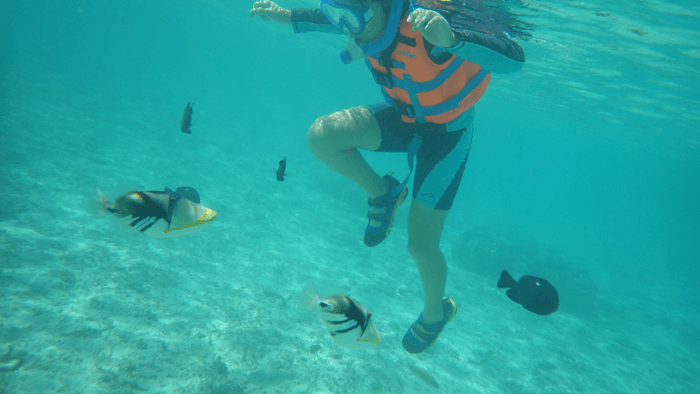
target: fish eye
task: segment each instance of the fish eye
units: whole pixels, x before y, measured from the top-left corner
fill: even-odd
[[[324,301],[320,301],[322,302],[319,302],[319,306],[320,306],[325,309],[332,311],[334,310],[334,307],[328,303]]]

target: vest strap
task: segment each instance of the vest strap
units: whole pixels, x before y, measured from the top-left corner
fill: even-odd
[[[458,108],[460,102],[484,80],[490,71],[482,69],[455,97],[440,104],[427,107],[421,107],[421,111],[422,119],[416,119],[424,124],[426,116],[436,116],[456,108]],[[399,115],[404,115],[411,119],[415,117],[417,113],[413,105],[404,103],[394,99],[387,93],[385,89],[381,89],[386,102],[394,108]],[[412,102],[418,102],[417,97],[411,96]],[[381,76],[386,74],[379,73]]]
[[[406,75],[404,73],[404,79],[398,78],[391,74],[386,74],[374,69],[368,60],[367,64],[374,77],[375,81],[379,84],[388,88],[397,87],[404,90],[416,93],[421,93],[434,90],[441,86],[445,81],[451,77],[458,68],[464,63],[464,59],[457,57],[433,79],[425,82],[416,82],[406,79]],[[404,68],[402,67],[393,67],[396,68]],[[383,66],[380,61],[380,66]]]
[[[459,93],[452,98],[440,104],[421,108],[424,116],[433,116],[441,114],[453,109],[458,108],[460,102],[480,84],[490,73],[488,70],[482,69]]]

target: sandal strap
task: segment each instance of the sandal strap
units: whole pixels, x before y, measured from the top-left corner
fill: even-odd
[[[450,320],[450,316],[447,315],[447,311],[444,311],[445,314],[442,321],[439,322],[432,325],[428,324],[423,318],[423,314],[421,313],[418,319],[413,323],[412,328],[414,328],[420,324],[421,329],[427,333],[434,334],[439,334],[444,328]],[[447,298],[443,300],[443,310],[446,306],[445,301]]]
[[[436,340],[438,336],[442,331],[444,327],[436,328],[433,327],[424,322],[421,314],[421,317],[413,323],[408,332],[415,338],[420,340],[425,343],[431,343]],[[419,331],[418,326],[421,326]]]
[[[375,207],[379,208],[384,207],[392,207],[396,203],[399,198],[400,194],[396,196],[391,196],[391,198],[385,197],[386,196],[382,196],[375,198],[370,198],[368,199],[368,203],[370,207]]]
[[[421,329],[427,333],[433,334],[440,333],[443,329],[447,322],[442,321],[433,325],[431,325],[424,321],[422,313],[418,320],[413,323],[414,328],[420,325]]]
[[[371,211],[368,211],[367,218],[385,222],[390,220],[391,216],[389,213],[375,213]]]

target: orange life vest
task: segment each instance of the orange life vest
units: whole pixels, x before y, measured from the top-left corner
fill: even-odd
[[[456,118],[476,103],[483,94],[490,80],[490,73],[476,64],[448,52],[449,60],[437,64],[431,59],[425,47],[422,34],[418,31],[412,31],[412,24],[407,22],[407,14],[402,17],[399,27],[398,40],[390,56],[379,54],[366,56],[367,64],[379,84],[383,86],[382,91],[386,99],[399,113],[404,121],[410,123],[415,122],[445,124]]]

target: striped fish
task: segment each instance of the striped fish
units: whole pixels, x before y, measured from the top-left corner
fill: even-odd
[[[335,342],[340,346],[352,349],[367,349],[372,348],[380,344],[381,338],[372,320],[372,314],[363,306],[356,301],[348,297],[340,295],[332,296],[322,300],[314,283],[310,283],[303,289],[300,304],[301,309],[308,309],[316,307],[320,318],[326,326]]]
[[[182,236],[197,232],[212,224],[218,213],[167,189],[164,191],[134,191],[126,193],[120,196],[112,203],[100,192],[100,197],[103,209],[119,221],[125,224],[131,229],[142,233],[151,238],[170,238]]]

